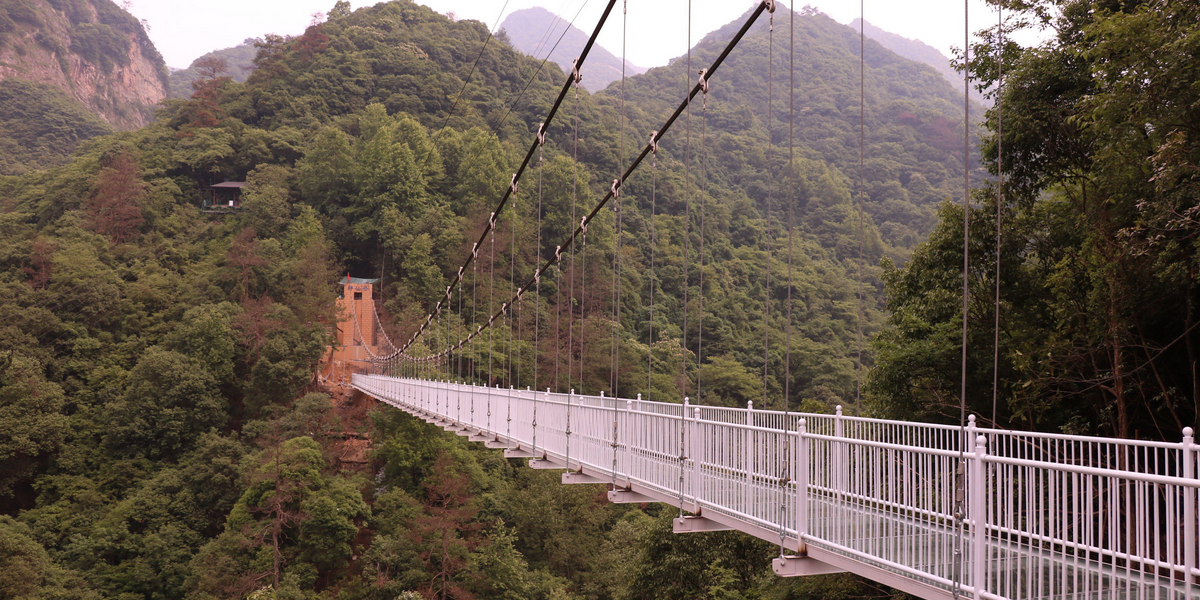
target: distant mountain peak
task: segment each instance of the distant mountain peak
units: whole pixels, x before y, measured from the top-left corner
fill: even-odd
[[[589,37],[565,19],[540,6],[515,11],[506,18],[501,26],[513,48],[540,59],[550,53],[550,59],[566,71],[572,70],[572,62],[581,52]],[[588,58],[583,67],[581,85],[592,91],[599,91],[620,78],[622,74],[621,59],[597,44],[593,46]],[[625,60],[625,73],[627,77],[646,72],[645,68],[638,67]]]
[[[889,50],[905,58],[929,65],[935,69],[954,85],[962,85],[962,75],[951,66],[950,58],[934,47],[918,39],[911,39],[882,29],[856,17],[849,25],[854,31],[863,31],[865,35]],[[990,104],[978,91],[972,88],[970,94],[971,99]],[[865,22],[865,31],[863,26]]]

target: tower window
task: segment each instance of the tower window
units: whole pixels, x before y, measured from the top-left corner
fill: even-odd
[[[354,300],[362,300],[362,292],[355,292],[354,295]]]

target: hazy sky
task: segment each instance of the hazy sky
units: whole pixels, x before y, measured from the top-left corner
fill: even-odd
[[[244,39],[270,33],[299,35],[310,22],[313,14],[327,12],[336,0],[206,0],[200,3],[177,0],[126,0],[129,11],[149,24],[151,37],[169,66],[182,68],[207,51],[237,45]],[[687,51],[689,0],[620,0],[599,42],[619,57],[622,43],[621,1],[628,2],[626,49],[628,60],[642,67],[658,66]],[[867,22],[906,37],[919,39],[950,55],[950,46],[962,47],[964,0],[863,0]],[[606,2],[602,0],[417,0],[442,13],[455,12],[459,18],[477,19],[494,28],[512,11],[539,5],[569,20],[579,13],[574,25],[590,34]],[[750,0],[691,0],[692,44],[709,32],[741,16],[754,2]],[[853,0],[797,0],[796,5],[810,4],[840,22],[847,23],[860,15],[860,3]],[[969,0],[972,32],[995,23],[996,13],[981,0]],[[375,0],[350,0],[354,8],[375,4]],[[781,11],[778,26],[785,26],[786,14]]]

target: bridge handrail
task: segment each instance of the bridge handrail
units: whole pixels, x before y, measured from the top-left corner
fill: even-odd
[[[910,590],[946,590],[951,580],[950,546],[960,530],[965,536],[964,561],[973,565],[962,580],[964,592],[973,592],[970,582],[988,582],[976,597],[1016,598],[1031,594],[1026,582],[1045,560],[1072,569],[1084,568],[1099,581],[1140,582],[1142,594],[1173,599],[1200,596],[1197,540],[1200,448],[1189,435],[1177,443],[977,428],[973,419],[967,428],[856,417],[663,403],[644,400],[357,375],[352,384],[400,408],[527,452],[582,472],[594,480],[609,481],[729,523],[759,538],[787,543],[791,548],[818,547],[864,562],[883,582]],[[906,548],[871,531],[884,525],[922,542]],[[966,494],[965,512],[958,513],[955,495]]]

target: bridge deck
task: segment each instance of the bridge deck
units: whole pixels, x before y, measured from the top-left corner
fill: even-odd
[[[720,524],[784,546],[829,568],[850,571],[924,598],[952,598],[957,563],[961,595],[982,598],[1177,600],[1200,598],[1200,571],[1196,565],[1197,447],[1190,439],[1174,444],[1049,435],[907,423],[845,417],[653,403],[642,401],[359,375],[354,377],[354,387],[408,413],[538,459],[541,466],[568,467],[577,474],[570,481],[608,482],[639,497],[666,502]]]

